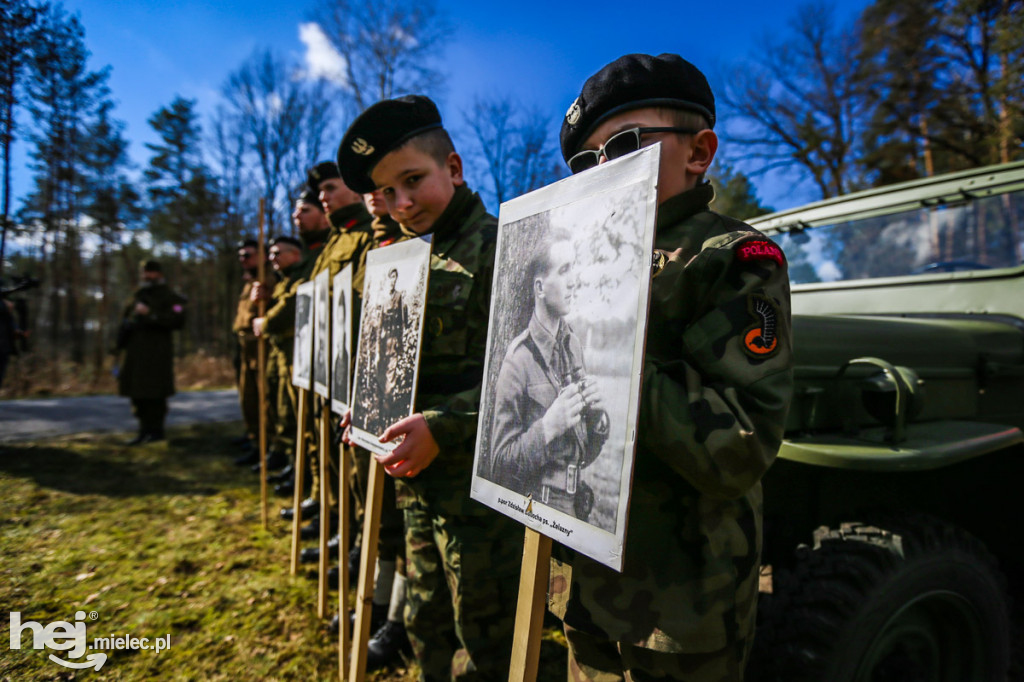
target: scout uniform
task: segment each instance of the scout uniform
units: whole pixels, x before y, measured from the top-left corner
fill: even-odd
[[[521,538],[522,526],[471,500],[469,494],[484,360],[497,229],[495,217],[488,215],[480,198],[462,184],[431,228],[432,248],[415,411],[422,414],[440,450],[430,466],[412,478],[396,479],[397,500],[405,515],[407,576],[406,627],[425,680],[507,678],[522,545],[509,538]],[[365,194],[375,188],[368,174],[383,157],[419,134],[441,128],[441,116],[427,97],[409,96],[380,102],[363,112],[347,131],[339,148],[339,166],[348,187]]]
[[[175,393],[174,381],[172,332],[183,327],[185,299],[170,289],[163,280],[142,285],[133,295],[124,311],[117,341],[117,348],[124,351],[124,357],[118,375],[119,394],[130,398],[139,424],[139,436],[133,443],[164,439],[164,422],[167,410],[167,398]],[[151,272],[160,272],[159,264],[149,260],[143,268]],[[134,309],[138,302],[150,308],[146,314],[140,314]]]
[[[239,340],[241,366],[239,377],[239,398],[243,416],[249,436],[254,439],[259,438],[258,341],[252,329],[252,322],[258,313],[258,302],[249,299],[256,277],[255,270],[251,278],[246,281],[239,296],[234,322],[232,328]],[[272,290],[276,282],[276,278],[273,272],[268,272],[262,285],[268,291]]]
[[[789,284],[783,251],[752,227],[708,210],[714,191],[704,183],[664,201],[658,209],[655,245],[658,249],[651,296],[627,540],[622,574],[564,548],[553,558],[548,607],[564,622],[571,649],[578,654],[569,671],[574,680],[596,679],[608,670],[636,667],[674,679],[721,682],[741,680],[754,629],[761,543],[762,495],[760,480],[778,452],[792,390]],[[714,97],[699,70],[675,55],[631,55],[616,61],[588,80],[562,127],[562,154],[568,161],[603,119],[623,111],[653,106],[698,111],[714,122]]]

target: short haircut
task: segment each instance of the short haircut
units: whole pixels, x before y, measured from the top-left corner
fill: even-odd
[[[400,149],[408,145],[429,156],[442,166],[446,163],[450,154],[456,150],[449,134],[444,128],[435,128],[411,138],[395,150]]]
[[[697,112],[684,109],[669,107],[659,107],[658,111],[666,116],[670,121],[673,126],[692,129],[698,131],[711,128],[711,125],[705,116]]]
[[[532,294],[535,279],[548,273],[551,265],[551,249],[554,244],[571,241],[571,235],[567,230],[555,229],[547,232],[541,237],[536,246],[527,269],[527,286]]]

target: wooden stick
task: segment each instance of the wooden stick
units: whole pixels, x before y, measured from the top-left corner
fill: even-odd
[[[351,519],[349,504],[349,482],[352,464],[344,445],[338,447],[339,463],[339,555],[338,559],[339,579],[339,617],[342,627],[339,628],[339,679],[343,681],[350,675],[355,675],[355,654],[349,659],[350,637],[348,625],[349,617],[348,595],[351,577],[348,570],[348,555]],[[357,620],[356,627],[360,626]],[[365,669],[365,660],[362,665]]]
[[[330,445],[330,407],[328,401],[324,401],[320,416],[319,443],[318,453],[320,477],[320,526],[319,549],[317,615],[321,618],[327,618],[328,586],[327,581],[329,528],[328,461]]]
[[[266,338],[262,333],[257,339],[257,358],[259,414],[260,485],[261,497],[261,517],[264,530],[268,530],[268,496],[267,473],[267,420],[266,397]],[[261,289],[264,285],[266,272],[265,264],[266,258],[265,250],[264,217],[264,211],[265,207],[264,198],[259,199],[259,210],[257,254],[258,261],[257,268],[257,276]],[[269,292],[261,291],[261,295],[257,302],[258,317],[263,318],[266,313],[266,300],[264,296]]]
[[[294,472],[295,476],[294,491],[294,513],[292,527],[292,539],[290,573],[293,576],[297,575],[300,555],[301,513],[300,505],[302,501],[307,453],[307,443],[304,430],[306,425],[308,408],[309,390],[298,388],[296,448]]]
[[[370,452],[365,454],[370,458],[368,486],[364,514],[361,557],[355,608],[356,616],[351,655],[351,664],[349,682],[364,682],[367,662],[367,646],[370,634],[374,588],[374,574],[377,558],[381,511],[386,473]]]
[[[517,607],[509,682],[535,682],[537,678],[542,628],[549,577],[552,539],[527,527],[525,536],[520,585]]]

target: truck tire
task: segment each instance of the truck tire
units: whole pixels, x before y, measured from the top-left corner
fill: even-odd
[[[1006,682],[1011,652],[1009,607],[1005,581],[994,559],[977,539],[960,529],[925,515],[894,516],[874,526],[858,523],[843,524],[839,529],[820,528],[816,531],[814,547],[800,546],[794,566],[773,576],[773,592],[763,597],[748,679],[769,682]]]

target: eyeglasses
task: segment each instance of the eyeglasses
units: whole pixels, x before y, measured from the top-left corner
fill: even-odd
[[[641,149],[641,139],[643,135],[651,133],[670,132],[689,134],[695,134],[699,131],[693,129],[678,127],[637,127],[620,132],[610,137],[600,149],[580,151],[568,160],[568,165],[572,173],[575,174],[594,167],[598,165],[602,156],[610,161]]]

